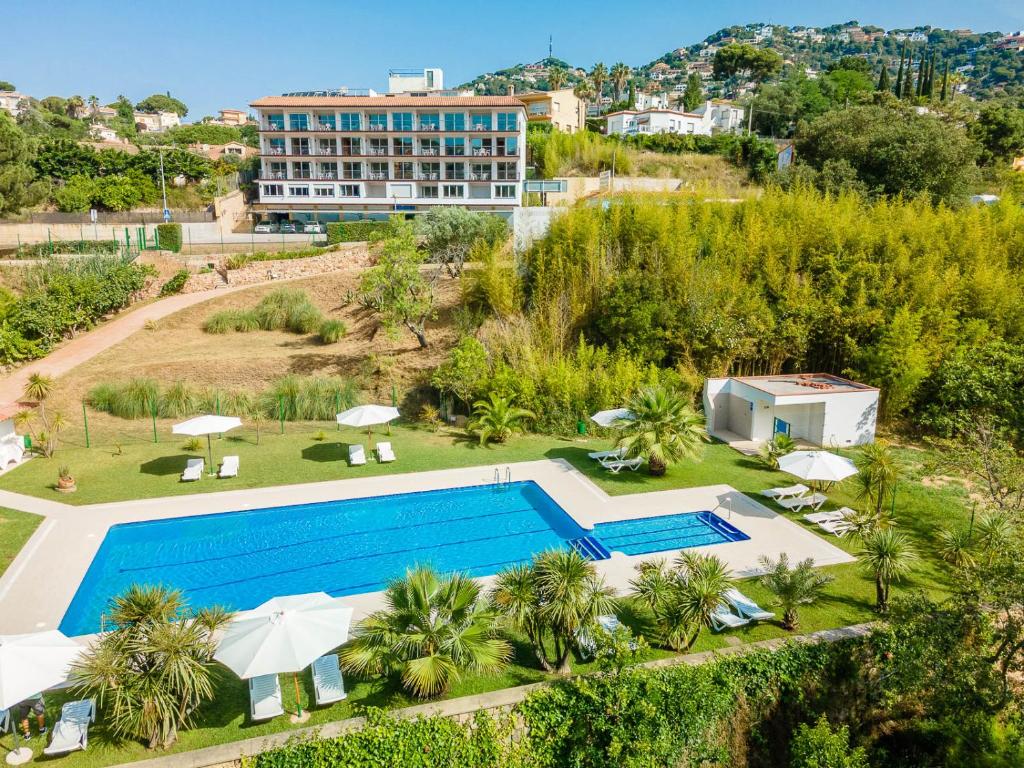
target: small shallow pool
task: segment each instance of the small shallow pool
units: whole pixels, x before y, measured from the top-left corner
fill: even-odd
[[[597,539],[610,551],[619,551],[627,555],[639,555],[668,550],[681,549],[740,541],[750,539],[747,535],[710,511],[692,512],[596,524],[592,536]]]

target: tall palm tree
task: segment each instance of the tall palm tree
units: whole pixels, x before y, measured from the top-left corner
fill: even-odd
[[[474,403],[474,417],[468,425],[470,430],[478,433],[480,444],[484,445],[490,440],[500,443],[504,442],[516,432],[522,431],[525,422],[535,418],[535,414],[529,410],[513,406],[513,397],[504,397],[495,392],[491,392],[486,399],[479,400]]]
[[[91,117],[95,118],[99,107],[99,98],[95,95],[90,95],[87,100],[88,105],[90,110]]]
[[[571,653],[581,629],[592,627],[599,616],[613,612],[616,606],[613,592],[597,575],[593,563],[585,559],[574,550],[553,550],[536,556],[530,565],[513,566],[498,574],[492,596],[495,605],[512,627],[526,635],[542,668],[547,671],[568,674],[571,670]]]
[[[66,101],[66,112],[68,117],[73,118],[78,118],[85,105],[84,99],[79,95],[73,95]]]
[[[888,607],[891,584],[905,577],[912,569],[918,558],[917,554],[909,540],[905,535],[891,528],[880,528],[862,537],[862,548],[858,553],[863,567],[874,575],[876,590],[876,608],[881,613],[885,613]]]
[[[607,68],[603,63],[599,62],[593,68],[590,74],[590,79],[594,86],[596,102],[599,103],[602,96],[604,86],[608,81],[608,72]]]
[[[872,515],[877,519],[884,517],[887,509],[894,499],[897,484],[903,475],[904,468],[903,463],[888,443],[882,439],[864,446],[854,461],[859,471],[856,477],[858,488],[857,496],[865,501]]]
[[[659,642],[673,650],[682,651],[692,647],[702,629],[711,626],[711,616],[732,584],[728,568],[717,556],[683,552],[669,568],[664,560],[644,562],[637,566],[637,577],[630,583],[638,599],[652,611],[658,628]]]
[[[650,475],[663,475],[669,465],[687,459],[696,460],[701,454],[701,445],[708,439],[704,419],[694,411],[679,393],[660,387],[648,387],[635,394],[627,405],[635,418],[623,427],[618,445],[628,457],[641,456],[647,460]]]
[[[568,77],[568,73],[563,67],[557,66],[549,67],[547,80],[548,84],[548,90],[552,91],[561,89],[566,84]]]
[[[610,78],[615,91],[615,97],[617,101],[621,101],[625,87],[628,82],[631,75],[631,68],[620,61],[612,66],[610,73]]]
[[[390,583],[384,594],[385,608],[370,615],[358,624],[354,638],[340,653],[345,668],[360,674],[398,675],[403,686],[414,695],[425,698],[444,693],[467,670],[490,671],[500,668],[511,656],[511,646],[497,634],[497,614],[475,581],[461,574],[438,576],[431,568],[419,567]]]
[[[573,94],[584,103],[583,110],[585,115],[587,112],[587,106],[595,100],[595,90],[593,84],[588,80],[582,80],[574,86]]]
[[[833,577],[815,570],[813,558],[808,558],[791,568],[787,553],[782,553],[776,561],[765,555],[760,558],[760,563],[764,572],[759,581],[776,596],[783,613],[783,628],[792,631],[798,627],[798,606],[811,604],[819,599],[825,586],[833,581]]]
[[[107,710],[106,721],[116,736],[144,740],[151,749],[169,747],[175,742],[179,731],[191,724],[193,714],[202,703],[213,698],[212,676],[214,643],[212,637],[229,619],[222,610],[189,611],[180,592],[162,587],[136,585],[112,600],[107,615],[111,629],[101,634],[72,668],[72,676],[82,694],[98,697]]]

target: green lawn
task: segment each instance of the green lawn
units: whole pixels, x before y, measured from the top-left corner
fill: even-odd
[[[416,471],[477,465],[499,465],[544,457],[567,459],[612,495],[723,483],[752,494],[767,487],[790,483],[792,479],[718,444],[708,445],[701,463],[671,468],[664,478],[651,478],[643,472],[610,475],[585,457],[588,450],[608,445],[608,440],[574,440],[530,435],[518,437],[506,446],[482,448],[458,434],[395,426],[390,437],[398,457],[396,464],[348,468],[341,458],[347,454],[347,439],[360,439],[354,432],[327,431],[325,439],[315,440],[320,427],[289,425],[284,435],[263,433],[260,446],[249,432],[214,442],[215,456],[233,452],[241,457],[241,477],[223,481],[208,479],[184,485],[177,479],[188,455],[180,441],[167,438],[158,444],[132,444],[119,452],[106,449],[65,448],[54,460],[36,459],[0,478],[0,488],[78,504]],[[957,483],[940,486],[920,482],[927,471],[928,453],[912,449],[900,450],[908,466],[908,477],[899,488],[896,507],[899,525],[912,536],[923,558],[917,570],[894,593],[919,589],[940,594],[946,585],[943,564],[932,555],[936,527],[966,518],[966,491]],[[223,669],[219,674],[217,699],[201,712],[196,727],[184,733],[174,751],[192,749],[294,728],[285,716],[257,726],[247,723],[248,702],[245,684]],[[873,582],[855,563],[824,569],[835,577],[822,602],[802,610],[800,630],[806,632],[872,620]],[[313,713],[311,725],[356,715],[364,705],[392,707],[413,703],[391,685],[346,678],[348,700]],[[544,676],[521,639],[515,638],[515,662],[498,675],[475,675],[458,683],[449,695],[460,696],[542,680]],[[70,768],[107,765],[151,756],[141,745],[112,743],[101,719],[93,728],[89,750],[62,760]],[[766,623],[723,635],[701,634],[695,651],[786,635],[779,626]],[[81,490],[70,496],[58,495],[52,488],[59,464],[70,465]],[[20,520],[17,528],[0,528],[0,553],[16,552],[30,532],[22,534]],[[650,634],[649,618],[627,602],[619,614],[638,633]],[[772,600],[756,581],[743,583],[742,590],[768,607]],[[840,486],[829,491],[835,505],[858,505],[848,489]],[[282,681],[287,706],[293,706],[293,683],[287,675]],[[855,540],[831,538],[840,547],[855,552]],[[311,679],[303,675],[303,699],[311,699]],[[47,701],[54,714],[63,698],[54,694]],[[799,525],[806,525],[796,513],[785,513]],[[651,650],[650,659],[668,655],[665,651]]]
[[[44,518],[37,515],[0,507],[0,574],[4,573],[18,553],[42,522]]]

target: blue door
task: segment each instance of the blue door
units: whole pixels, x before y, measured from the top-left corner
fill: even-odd
[[[787,422],[776,417],[774,420],[774,428],[773,435],[783,434],[790,437],[791,431],[791,425]]]

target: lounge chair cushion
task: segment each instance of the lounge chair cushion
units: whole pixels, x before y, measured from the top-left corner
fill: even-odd
[[[816,510],[822,506],[828,499],[823,493],[816,493],[810,496],[806,496],[784,499],[777,499],[776,501],[781,507],[792,510],[799,511],[806,507],[810,507]]]
[[[797,484],[789,486],[772,488],[762,491],[761,495],[769,498],[778,499],[801,496],[810,491],[808,486],[801,484]]]
[[[65,703],[62,708],[60,718],[53,728],[53,733],[50,744],[43,750],[46,755],[57,755],[87,748],[89,723],[95,720],[95,702],[91,700],[80,700]]]
[[[199,480],[202,476],[205,461],[201,458],[189,458],[186,467],[181,476],[181,481],[192,481]]]
[[[737,589],[733,588],[725,593],[724,597],[736,610],[738,614],[742,617],[752,621],[758,621],[769,620],[775,617],[775,613],[764,610],[752,600]]]
[[[238,475],[239,467],[239,456],[225,456],[222,462],[218,475],[220,478],[235,477]]]

